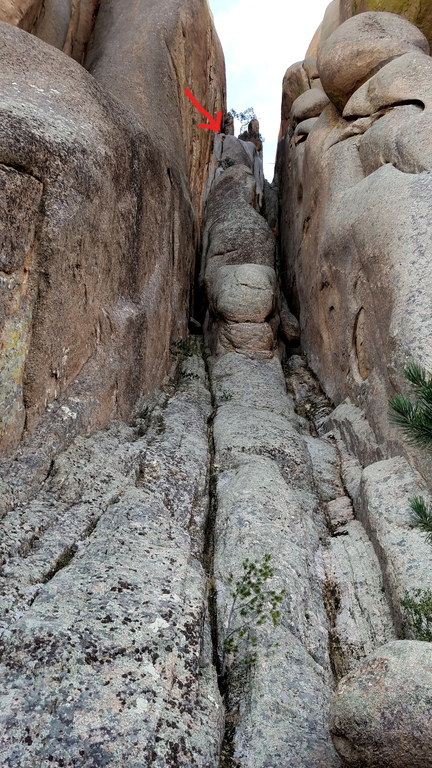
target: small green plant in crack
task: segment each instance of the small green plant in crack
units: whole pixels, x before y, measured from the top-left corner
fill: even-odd
[[[195,352],[195,347],[193,339],[191,337],[187,337],[187,338],[176,341],[172,341],[170,344],[170,349],[173,355],[181,358],[194,356]]]
[[[409,630],[418,640],[432,642],[432,590],[428,589],[417,589],[412,594],[407,596],[400,602],[405,611],[404,620],[405,630]]]
[[[219,403],[222,403],[230,401],[233,399],[233,394],[226,390],[221,390],[220,395],[219,393],[218,399]]]
[[[234,160],[228,156],[218,161],[218,167],[220,167],[224,169],[225,170],[235,165],[236,164]]]
[[[245,672],[255,664],[257,657],[256,649],[258,643],[257,628],[270,620],[275,628],[280,622],[280,605],[286,590],[279,591],[267,589],[267,582],[273,578],[274,570],[270,563],[272,555],[265,553],[261,562],[247,558],[242,563],[243,571],[241,576],[236,580],[231,572],[227,579],[232,600],[228,616],[225,639],[223,645],[223,660],[221,674],[222,684],[227,687],[233,674],[239,670]]]
[[[163,414],[159,413],[154,416],[154,427],[156,434],[160,435],[164,433],[166,431],[166,427],[165,418],[164,420]]]

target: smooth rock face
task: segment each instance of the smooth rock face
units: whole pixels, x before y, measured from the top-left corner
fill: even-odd
[[[348,20],[327,38],[318,51],[318,76],[331,102],[318,116],[293,125],[294,135],[286,138],[279,154],[278,166],[281,206],[282,267],[288,300],[299,316],[303,348],[326,392],[337,405],[348,398],[362,407],[380,446],[385,445],[390,454],[409,454],[426,477],[431,464],[424,452],[406,445],[401,433],[388,424],[388,399],[397,391],[406,391],[402,370],[407,361],[416,360],[432,370],[432,320],[431,316],[432,286],[429,260],[430,240],[430,126],[431,61],[427,41],[419,30],[400,17],[387,13],[363,13]]]
[[[198,131],[191,106],[182,91],[185,84],[204,97],[210,109],[222,106],[224,75],[222,55],[206,3],[195,3],[193,18],[172,2],[165,4],[166,27],[161,35],[155,33],[156,20],[147,14],[147,3],[135,3],[128,19],[130,36],[139,25],[142,54],[143,35],[147,34],[144,74],[128,86],[115,76],[121,103],[75,62],[21,30],[1,23],[2,136],[0,142],[0,161],[7,166],[2,173],[6,201],[0,212],[2,226],[15,228],[24,205],[28,212],[10,258],[11,244],[3,243],[6,277],[1,289],[8,292],[10,307],[2,321],[2,401],[0,447],[14,449],[23,437],[30,441],[39,424],[52,438],[51,458],[45,456],[39,471],[47,473],[52,456],[75,434],[105,425],[111,417],[127,417],[138,397],[153,390],[165,376],[170,363],[169,342],[183,334],[187,325],[191,285],[199,231],[198,220],[211,140],[210,132]],[[115,64],[110,46],[136,53],[135,45],[128,44],[126,30],[117,25],[117,40],[104,9],[90,55],[100,80],[109,79],[105,71],[104,46],[111,67]],[[174,130],[161,137],[161,101],[153,97],[159,82],[148,69],[151,60],[160,78],[173,82],[166,97]],[[197,29],[203,41],[184,68],[176,43],[196,37]],[[49,408],[65,407],[63,423],[55,430]],[[51,7],[58,14],[67,4],[45,4],[40,21],[49,17]],[[88,3],[73,5],[88,17],[93,15]],[[209,88],[206,67],[212,65],[213,85]],[[131,23],[134,9],[141,23]],[[134,89],[139,91],[140,101],[132,98]],[[79,16],[74,40],[78,42]],[[10,476],[20,470],[14,464]],[[35,443],[32,454],[40,452]]]
[[[225,101],[226,88],[224,58],[208,4],[202,0],[189,0],[183,3],[176,0],[159,0],[155,3],[142,0],[119,4],[116,0],[105,0],[99,10],[94,32],[84,65],[107,91],[131,108],[154,139],[163,146],[167,156],[167,175],[178,167],[184,179],[184,195],[191,198],[198,228],[201,217],[202,194],[207,177],[214,132],[198,129],[201,117],[184,92],[187,87],[212,115],[219,110],[226,112]]]
[[[336,29],[324,43],[319,47],[317,61],[319,74],[322,86],[330,99],[338,108],[342,108],[353,92],[379,68],[395,57],[414,50],[429,54],[429,45],[423,34],[413,25],[395,14],[370,12],[355,16]]]
[[[368,11],[387,11],[402,16],[421,30],[428,40],[432,45],[432,10],[429,3],[407,2],[404,0],[337,0],[339,7],[339,23],[341,23],[351,16]]]
[[[21,28],[59,49],[82,64],[86,49],[90,39],[100,4],[99,0],[42,0],[0,0],[0,20]]]
[[[432,647],[430,643],[404,640],[390,642],[371,654],[364,663],[340,682],[331,704],[330,726],[334,743],[343,759],[345,765],[360,768],[428,768],[432,765]]]

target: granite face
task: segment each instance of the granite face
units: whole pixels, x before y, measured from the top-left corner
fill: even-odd
[[[430,234],[430,105],[431,61],[428,41],[421,30],[393,11],[391,3],[380,3],[381,13],[351,2],[365,11],[343,21],[338,12],[351,4],[334,2],[329,7],[315,59],[316,73],[310,72],[310,57],[286,71],[281,119],[283,127],[277,169],[281,200],[281,269],[287,298],[299,318],[303,350],[327,395],[337,405],[349,403],[362,408],[379,446],[386,445],[386,457],[405,454],[427,478],[432,466],[426,453],[406,444],[401,433],[389,425],[388,400],[396,392],[407,391],[402,371],[407,362],[415,361],[432,370],[431,277],[429,260]],[[329,99],[327,106],[318,96]]]
[[[224,106],[225,80],[223,56],[207,3],[196,0],[186,5],[169,0],[152,6],[142,0],[117,13],[118,5],[87,0],[58,0],[41,3],[7,0],[0,4],[2,123],[0,154],[2,200],[0,226],[8,230],[11,241],[2,248],[2,313],[0,317],[1,353],[0,448],[11,452],[35,436],[32,453],[38,453],[37,428],[53,433],[57,428],[49,408],[59,404],[80,415],[56,433],[48,463],[78,434],[86,434],[106,425],[112,418],[128,419],[138,396],[151,394],[162,382],[170,365],[170,343],[186,333],[200,227],[202,195],[207,175],[212,139],[211,132],[198,130],[195,111],[182,90],[187,85],[213,112]],[[192,53],[185,61],[183,46]],[[213,71],[210,84],[206,67]]]
[[[0,752],[2,765],[13,767],[46,764],[82,766],[157,766],[180,765],[213,768],[218,758],[224,719],[213,660],[207,604],[207,579],[203,563],[204,534],[207,515],[209,466],[207,424],[211,408],[202,358],[195,356],[187,359],[183,371],[185,375],[175,395],[161,395],[155,406],[138,414],[135,428],[119,423],[89,438],[78,438],[65,453],[58,456],[42,492],[29,504],[9,512],[2,522],[2,690],[0,698]]]

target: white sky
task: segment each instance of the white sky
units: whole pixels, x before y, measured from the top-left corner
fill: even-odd
[[[322,19],[329,0],[244,0],[209,0],[216,26],[225,54],[228,93],[227,108],[241,112],[252,106],[260,122],[260,130],[265,139],[264,150],[264,170],[266,178],[272,180],[279,127],[282,81],[286,69],[295,62],[303,59],[308,46]]]

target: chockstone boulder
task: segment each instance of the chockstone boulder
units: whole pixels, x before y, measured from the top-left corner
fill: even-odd
[[[390,642],[374,651],[351,673],[341,680],[332,700],[330,715],[330,728],[334,744],[345,764],[351,768],[412,768],[432,768],[432,645],[427,642],[399,640]]]

